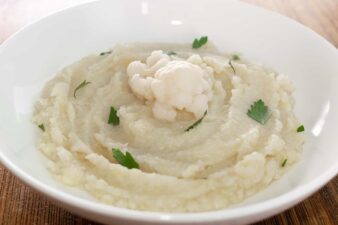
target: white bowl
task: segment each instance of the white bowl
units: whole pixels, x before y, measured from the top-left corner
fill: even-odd
[[[338,50],[317,34],[297,23],[279,15],[238,1],[208,0],[107,0],[91,2],[67,9],[51,15],[28,26],[18,32],[0,47],[0,150],[0,160],[9,170],[27,184],[61,206],[79,215],[107,224],[133,223],[138,224],[242,224],[256,221],[278,213],[294,205],[316,191],[338,173],[338,143],[337,139],[338,127]],[[303,161],[290,170],[284,177],[259,194],[236,206],[218,211],[191,214],[142,212],[119,208],[98,203],[85,193],[56,184],[47,171],[42,157],[35,147],[39,131],[30,121],[34,102],[37,98],[44,83],[63,67],[90,53],[104,51],[110,48],[117,42],[143,41],[148,42],[189,42],[200,35],[207,35],[223,52],[240,52],[252,61],[268,66],[288,75],[296,87],[296,113],[305,125],[307,140],[304,149]]]

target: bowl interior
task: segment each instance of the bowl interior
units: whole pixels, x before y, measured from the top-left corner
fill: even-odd
[[[169,0],[135,0],[131,1],[115,0],[113,1],[96,1],[59,12],[35,23],[19,32],[2,45],[0,49],[0,119],[0,158],[5,164],[9,163],[31,179],[47,184],[50,188],[65,192],[70,192],[82,198],[91,199],[88,195],[56,184],[47,172],[43,158],[36,150],[35,145],[40,131],[30,122],[33,106],[45,82],[54,76],[58,70],[88,54],[107,50],[118,42],[184,42],[191,43],[195,37],[206,35],[224,52],[239,52],[253,62],[265,65],[289,76],[295,86],[296,114],[305,126],[307,139],[304,149],[304,159],[289,171],[284,177],[256,196],[234,207],[239,210],[243,207],[276,198],[312,182],[321,175],[337,173],[337,155],[338,143],[335,136],[338,131],[338,79],[338,55],[337,50],[313,32],[281,16],[237,1]]]

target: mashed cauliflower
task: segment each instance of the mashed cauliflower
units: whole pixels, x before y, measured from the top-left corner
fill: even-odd
[[[233,60],[229,64],[229,56],[220,53],[210,45],[194,51],[189,45],[153,44],[117,44],[110,54],[88,56],[62,70],[54,79],[47,83],[40,100],[38,101],[33,119],[36,124],[44,127],[38,147],[48,158],[51,172],[57,180],[67,185],[77,187],[88,192],[102,202],[116,206],[140,210],[175,212],[195,212],[221,209],[239,202],[261,190],[277,179],[300,158],[304,138],[303,134],[296,131],[299,124],[293,112],[294,101],[292,97],[293,88],[287,77],[267,70],[258,65],[250,64],[242,60]],[[269,109],[263,124],[249,116],[249,111],[259,99]],[[123,153],[129,152],[140,168],[127,169],[112,153],[112,149],[117,149]],[[116,109],[116,116],[120,120],[115,124],[108,123],[112,108]],[[86,85],[78,86],[86,80]],[[169,55],[169,50],[176,53]]]

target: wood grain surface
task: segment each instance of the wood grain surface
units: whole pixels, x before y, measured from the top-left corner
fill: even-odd
[[[0,165],[0,225],[96,225],[98,224],[74,215],[56,206],[23,184]],[[338,0],[243,0],[245,1],[278,12],[294,19],[311,28],[324,37],[338,48]],[[338,176],[327,185],[311,197],[294,207],[282,213],[264,221],[259,222],[254,225],[338,225]],[[52,11],[67,6],[81,2],[84,0],[0,0],[0,43],[5,40],[8,36],[27,23]]]

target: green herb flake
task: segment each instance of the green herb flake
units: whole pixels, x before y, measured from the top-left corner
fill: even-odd
[[[229,65],[233,71],[234,73],[235,75],[236,73],[235,69],[232,63],[232,59],[229,60]]]
[[[139,169],[139,165],[135,160],[133,157],[128,151],[124,154],[120,149],[114,148],[113,147],[112,152],[113,156],[117,161],[119,164],[123,166],[128,168],[129,169],[134,169],[132,168]]]
[[[232,55],[231,59],[237,61],[235,60],[240,60],[240,59],[239,55],[235,54],[233,55]]]
[[[73,96],[75,97],[73,98],[76,98],[76,94],[78,90],[86,86],[92,82],[88,82],[85,80],[75,88]]]
[[[282,162],[281,166],[284,167],[285,167],[286,163],[287,163],[288,159],[286,159]]]
[[[108,124],[112,124],[114,126],[119,125],[120,121],[118,116],[117,114],[117,110],[113,107],[111,107],[110,110],[110,112],[108,120]]]
[[[112,51],[108,51],[106,52],[102,52],[98,55],[103,56],[104,55],[111,54]]]
[[[261,99],[255,102],[254,103],[248,111],[247,114],[249,117],[260,123],[264,125],[268,119],[269,117],[269,112],[268,108]]]
[[[165,53],[170,56],[175,55],[177,55],[177,53],[173,51],[168,51],[170,52]]]
[[[44,133],[45,131],[45,129],[44,124],[39,124],[38,126]]]
[[[201,123],[205,116],[206,116],[207,112],[206,110],[204,114],[204,115],[198,120],[190,126],[185,130],[187,132],[195,127],[200,123]]]
[[[298,134],[300,132],[304,132],[305,130],[304,125],[302,125],[298,127],[297,130]]]
[[[200,38],[200,39],[195,38],[192,45],[192,48],[196,49],[200,48],[207,43],[208,39],[208,36],[203,36],[201,37]]]

